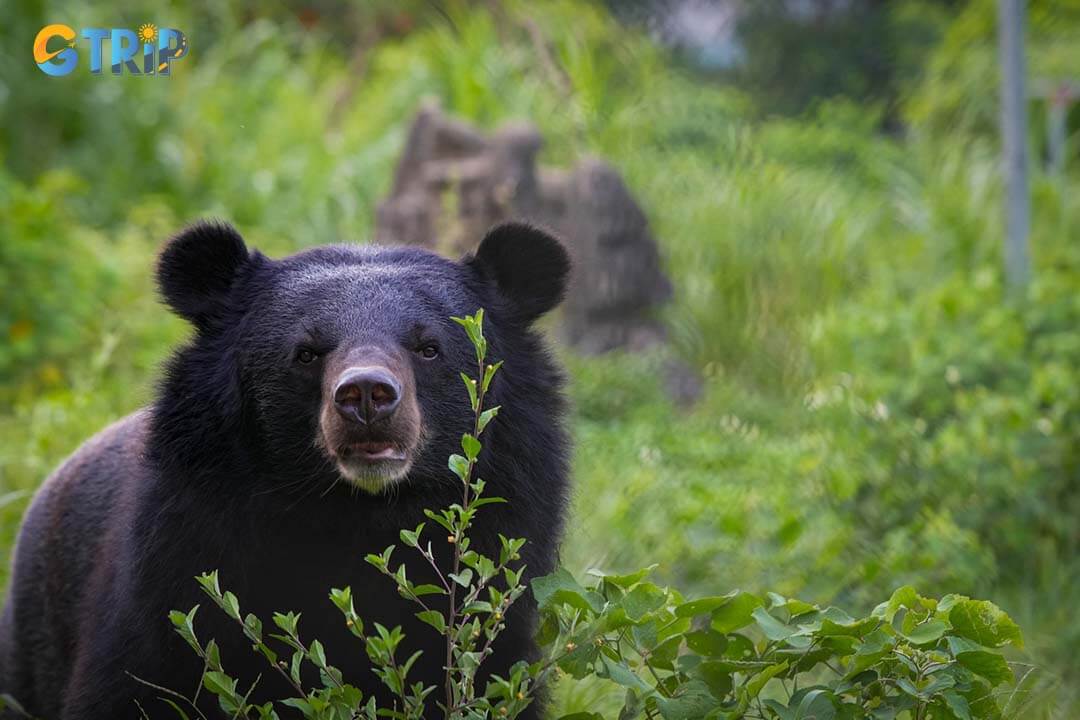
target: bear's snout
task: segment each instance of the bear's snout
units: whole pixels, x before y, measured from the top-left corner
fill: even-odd
[[[373,367],[348,368],[340,377],[333,393],[333,399],[336,410],[346,421],[367,425],[389,418],[399,406],[402,392],[401,383],[395,375],[386,368],[377,366]]]
[[[324,376],[319,442],[342,475],[355,485],[370,492],[381,492],[386,486],[403,478],[410,469],[421,444],[422,420],[415,386],[416,380],[406,357],[401,352],[365,343],[342,349],[328,359]]]

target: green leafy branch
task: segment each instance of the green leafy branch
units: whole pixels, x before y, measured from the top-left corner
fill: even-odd
[[[439,566],[430,541],[421,541],[427,523],[400,532],[401,543],[416,550],[433,570],[439,584],[414,584],[407,576],[404,563],[391,570],[392,546],[380,555],[369,555],[365,560],[395,581],[400,595],[422,607],[416,616],[445,637],[445,660],[444,699],[440,706],[448,718],[459,718],[495,710],[502,717],[515,717],[530,701],[523,665],[509,679],[495,678],[491,686],[494,695],[477,692],[476,677],[481,664],[490,656],[495,639],[505,628],[505,614],[526,589],[521,580],[525,569],[519,562],[524,540],[500,537],[500,555],[497,561],[473,550],[468,532],[481,506],[506,501],[502,498],[484,496],[485,482],[474,474],[482,447],[480,436],[499,412],[499,406],[485,408],[484,403],[494,378],[503,363],[486,364],[488,343],[483,333],[483,309],[474,315],[451,319],[464,329],[475,351],[476,377],[461,373],[473,414],[472,432],[462,435],[461,454],[451,454],[447,466],[461,483],[462,501],[440,511],[425,510],[426,517],[446,531],[445,541],[452,547],[451,569],[444,572]],[[446,596],[447,612],[432,608],[424,598],[430,595]],[[495,585],[501,578],[502,588]]]

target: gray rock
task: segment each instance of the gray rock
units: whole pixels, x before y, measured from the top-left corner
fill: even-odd
[[[663,327],[655,317],[656,309],[671,297],[672,288],[662,270],[657,244],[645,215],[616,170],[601,159],[587,157],[570,170],[539,167],[536,159],[544,141],[535,127],[526,123],[506,124],[487,136],[464,122],[448,117],[433,103],[422,106],[412,124],[390,194],[377,208],[375,238],[379,243],[420,245],[451,256],[470,251],[492,224],[509,219],[528,220],[551,228],[562,236],[575,260],[575,271],[562,316],[561,331],[568,342],[582,353],[597,353],[619,348],[638,350],[664,341]]]

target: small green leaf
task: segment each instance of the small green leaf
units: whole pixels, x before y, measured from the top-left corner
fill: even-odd
[[[494,406],[483,411],[478,418],[478,432],[482,433],[492,419],[496,418],[501,406]]]
[[[347,586],[341,589],[335,588],[330,589],[330,599],[341,612],[346,613],[355,612],[352,602],[352,588]]]
[[[686,634],[685,638],[688,647],[698,654],[711,657],[718,657],[723,655],[727,645],[727,636],[724,634],[710,628],[694,631]]]
[[[825,637],[838,636],[862,637],[876,628],[881,623],[878,619],[873,617],[859,620],[850,619],[848,622],[834,620],[827,616],[821,620],[821,627],[818,634]]]
[[[490,613],[494,612],[494,608],[490,602],[476,600],[463,607],[460,612],[464,615],[469,615],[479,613]]]
[[[226,591],[223,595],[222,599],[223,607],[227,614],[234,619],[239,620],[240,618],[240,611],[238,599],[232,592]]]
[[[1002,683],[1014,681],[1014,676],[1005,659],[998,653],[978,645],[966,639],[949,636],[947,640],[950,650],[960,664],[972,672],[988,680],[993,687]]]
[[[503,361],[500,361],[496,363],[488,365],[485,369],[482,384],[482,388],[484,392],[488,391],[491,382],[496,372],[501,368]]]
[[[203,677],[203,684],[206,689],[216,694],[214,695],[232,697],[235,693],[236,685],[236,681],[224,673],[216,671],[207,671]]]
[[[425,516],[436,522],[446,530],[452,534],[454,531],[453,524],[451,519],[445,511],[442,513],[436,513],[429,509],[424,509]],[[370,554],[368,557],[371,558]]]
[[[467,433],[462,436],[461,445],[467,459],[471,461],[475,461],[479,454],[482,448],[481,443],[472,435]]]
[[[891,623],[901,608],[906,608],[919,618],[923,617],[936,608],[936,602],[920,596],[912,586],[903,586],[895,591],[888,602],[880,605],[873,611],[873,615]]]
[[[940,694],[943,700],[950,711],[958,720],[972,720],[971,710],[968,701],[961,695],[955,691],[950,690]]]
[[[706,684],[699,680],[692,680],[675,689],[670,698],[656,697],[656,703],[664,720],[700,720],[716,707],[716,703]]]
[[[198,642],[194,629],[194,618],[200,606],[196,605],[186,614],[182,612],[174,610],[169,613],[169,618],[174,626],[177,633],[181,635],[197,654],[202,654],[202,649]]]
[[[221,593],[218,576],[218,572],[215,570],[198,576],[195,578],[207,593],[216,598],[220,598]]]
[[[448,464],[449,469],[463,482],[467,479],[470,465],[468,460],[462,456],[457,454],[453,454],[449,457]]]
[[[244,625],[248,635],[254,642],[260,642],[262,638],[262,622],[253,614],[249,613],[244,619]]]
[[[419,539],[425,524],[424,523],[420,523],[415,530],[402,529],[400,532],[400,538],[403,544],[409,547],[418,547]]]
[[[297,635],[297,628],[300,617],[297,613],[290,612],[288,613],[274,613],[272,619],[275,625],[291,637]]]
[[[534,578],[531,583],[531,588],[538,605],[542,608],[558,604],[565,604],[583,610],[590,610],[599,613],[603,607],[604,599],[596,593],[587,590],[581,586],[565,568],[559,567],[555,572],[545,576]]]
[[[770,604],[770,609],[779,609],[786,610],[792,617],[808,613],[817,610],[816,606],[794,598],[787,598],[776,593],[772,592],[767,594]],[[835,607],[829,609],[835,611]]]
[[[735,591],[724,596],[728,601],[711,612],[711,628],[723,633],[730,633],[749,625],[753,620],[753,611],[762,604],[758,598],[748,593],[740,591]]]
[[[992,602],[972,600],[961,596],[952,596],[955,601],[949,612],[949,620],[953,627],[955,633],[985,647],[999,647],[1010,643],[1019,648],[1023,648],[1023,641],[1020,629],[1008,615]]]
[[[814,688],[799,692],[804,692],[796,707],[792,720],[833,720],[836,716],[836,709],[834,697],[831,691],[823,688]]]
[[[315,709],[307,700],[296,698],[289,698],[281,701],[282,704],[299,710],[305,718],[313,718],[317,715]]]
[[[295,684],[300,684],[300,679],[301,665],[305,654],[303,650],[296,650],[293,654],[290,663],[290,677]]]
[[[620,604],[624,609],[629,619],[635,621],[639,620],[645,615],[663,606],[667,596],[663,590],[651,583],[641,583],[632,589],[622,600]]]
[[[724,699],[731,691],[733,686],[732,671],[728,664],[720,661],[705,661],[692,670],[691,674],[705,682],[713,696],[718,699]]]
[[[205,651],[207,668],[208,667],[213,670],[221,670],[220,652],[216,640],[212,639],[207,643]]]
[[[776,720],[794,720],[795,710],[781,703],[780,701],[771,698],[762,700],[762,706],[769,708]]]
[[[417,618],[436,629],[440,634],[444,634],[446,630],[446,624],[444,616],[439,612],[432,610],[421,611],[415,614]]]
[[[612,681],[622,686],[632,688],[646,694],[651,694],[656,692],[646,683],[623,662],[618,662],[609,658],[605,655],[601,655],[601,661],[606,672],[606,676]]]
[[[945,633],[949,629],[946,623],[939,619],[932,619],[918,625],[908,633],[904,633],[902,636],[914,645],[926,645],[937,642]]]
[[[658,566],[654,564],[635,572],[624,575],[610,575],[594,570],[590,570],[588,574],[602,578],[604,581],[627,590],[647,576]]]
[[[750,699],[756,698],[764,688],[768,681],[786,670],[789,664],[787,661],[781,663],[770,665],[748,679],[744,687]]]
[[[696,599],[681,604],[675,608],[675,613],[677,617],[682,617],[687,618],[709,613],[725,605],[730,602],[730,598],[725,596],[717,596]]]
[[[875,665],[891,652],[895,644],[895,640],[885,631],[878,629],[866,636],[858,647],[847,667],[847,677],[851,678],[858,674]]]
[[[449,572],[447,576],[459,585],[465,588],[469,587],[472,581],[473,572],[470,568],[466,568],[455,574]]]
[[[308,652],[308,656],[315,665],[321,669],[325,669],[327,665],[327,661],[322,643],[317,639],[312,642]]]
[[[752,615],[765,636],[771,640],[778,641],[784,640],[796,634],[798,630],[783,623],[773,616],[763,607],[758,607],[753,610]]]
[[[922,695],[918,689],[910,679],[905,677],[899,677],[896,681],[898,687],[907,694],[916,699],[923,699]]]
[[[463,371],[460,376],[467,390],[470,401],[470,408],[475,411],[479,406],[478,394],[476,381],[465,373]]]

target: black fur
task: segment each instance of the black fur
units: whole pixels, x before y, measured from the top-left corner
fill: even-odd
[[[566,278],[570,269],[569,258],[556,239],[539,228],[521,223],[505,223],[493,229],[482,241],[474,257],[466,260],[485,276],[493,280],[502,295],[512,301],[517,319],[528,322],[551,310],[562,301],[566,283],[552,282],[552,278]]]
[[[158,267],[159,288],[165,301],[181,316],[189,320],[202,330],[215,319],[228,312],[229,290],[251,258],[242,238],[233,227],[220,223],[204,222],[193,225],[170,240],[159,258]]]
[[[162,296],[198,330],[169,363],[154,407],[125,418],[85,444],[42,486],[27,513],[16,548],[13,579],[0,623],[0,691],[12,694],[45,720],[138,718],[136,699],[153,718],[173,716],[154,691],[135,682],[129,674],[191,695],[202,666],[166,620],[168,611],[203,604],[195,623],[201,639],[217,638],[225,667],[247,687],[261,674],[254,699],[287,697],[289,690],[222,614],[198,591],[194,575],[215,568],[243,606],[269,623],[271,610],[301,610],[300,637],[324,641],[330,661],[367,694],[386,696],[326,592],[349,584],[364,620],[404,626],[407,646],[425,650],[412,675],[442,690],[443,640],[413,618],[413,611],[362,557],[399,542],[398,531],[423,521],[422,508],[441,508],[460,498],[459,486],[445,465],[472,420],[458,372],[474,372],[475,357],[463,331],[448,319],[484,307],[490,359],[506,361],[492,388],[491,403],[503,408],[485,434],[479,475],[509,503],[484,507],[473,530],[475,548],[497,556],[498,533],[529,539],[523,554],[531,576],[553,570],[566,508],[569,443],[564,427],[563,376],[529,324],[560,301],[569,264],[561,245],[541,231],[517,224],[492,231],[474,257],[457,264],[422,250],[329,245],[276,261],[249,250],[229,226],[200,224],[172,239],[161,256],[158,273]],[[294,371],[293,351],[301,337],[328,358],[351,348],[373,348],[407,358],[424,427],[424,441],[407,476],[382,494],[368,495],[347,484],[317,440],[323,396],[318,378]],[[498,673],[533,653],[534,610],[525,598],[514,609],[487,670]],[[420,329],[439,343],[440,357],[425,362],[410,347]],[[396,552],[416,582],[434,580],[404,547]],[[450,547],[434,525],[426,532],[445,562]],[[208,718],[222,716],[203,691]]]

